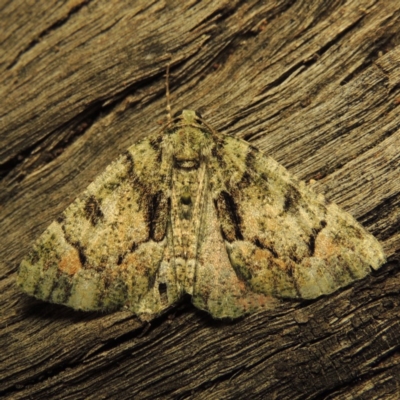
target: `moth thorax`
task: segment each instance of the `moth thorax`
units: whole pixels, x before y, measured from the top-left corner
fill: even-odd
[[[208,149],[210,145],[210,139],[204,131],[194,126],[184,126],[179,128],[171,137],[171,148],[175,167],[182,169],[198,169],[201,163],[206,161],[209,153]]]

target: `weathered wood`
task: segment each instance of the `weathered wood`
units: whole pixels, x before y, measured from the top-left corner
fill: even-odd
[[[397,261],[400,253],[400,5],[397,0],[299,1],[208,1],[196,2],[166,1],[34,1],[0,2],[0,92],[1,240],[0,283],[1,311],[0,394],[7,399],[44,398],[115,398],[122,399],[191,398],[212,399],[397,398],[400,391],[400,321],[400,275]],[[299,177],[350,212],[382,241],[390,262],[372,276],[336,294],[310,303],[283,303],[279,310],[257,314],[235,322],[215,321],[186,303],[147,326],[125,311],[108,315],[79,312],[33,300],[20,293],[15,286],[15,273],[20,260],[44,228],[67,206],[110,161],[136,140],[160,128],[159,123],[165,120],[164,75],[167,61],[171,60],[172,107],[176,111],[185,107],[201,110],[203,117],[218,130],[247,139],[268,153]]]

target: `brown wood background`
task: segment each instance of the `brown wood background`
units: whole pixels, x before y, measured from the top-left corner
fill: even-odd
[[[398,261],[400,254],[400,4],[399,0],[330,0],[168,1],[0,0],[0,233],[0,396],[6,399],[346,399],[400,399],[400,275]],[[278,311],[259,313],[234,322],[215,321],[186,302],[147,326],[126,311],[107,315],[80,312],[34,300],[16,290],[15,275],[19,263],[39,234],[88,184],[101,170],[130,144],[156,130],[166,120],[164,78],[167,62],[171,60],[172,110],[187,108],[199,109],[206,120],[218,130],[249,140],[352,214],[382,241],[390,262],[372,276],[330,296],[306,303],[283,303]]]

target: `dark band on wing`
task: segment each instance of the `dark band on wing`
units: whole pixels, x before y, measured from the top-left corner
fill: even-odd
[[[147,204],[148,209],[147,216],[147,221],[149,229],[149,238],[157,242],[162,241],[166,234],[168,217],[170,208],[170,199],[166,197],[164,191],[159,191],[153,195],[149,196]]]
[[[158,135],[149,139],[149,143],[151,147],[157,154],[156,161],[159,163],[163,162],[162,161],[162,153],[163,155],[162,149],[163,135]]]
[[[83,268],[87,263],[87,258],[85,254],[85,249],[78,243],[70,243],[78,252],[79,259]]]
[[[301,195],[300,193],[296,187],[292,185],[288,185],[286,189],[284,201],[283,210],[285,212],[296,212],[299,206],[301,199]]]
[[[74,248],[75,248],[78,254],[79,260],[80,263],[82,268],[84,268],[88,267],[87,264],[87,258],[85,254],[86,249],[78,242],[73,240],[69,234],[68,233],[66,227],[66,225],[62,224],[61,227],[64,234],[65,241]]]
[[[121,276],[113,276],[104,274],[102,279],[104,290],[100,291],[98,295],[97,302],[98,308],[110,311],[118,309],[124,305],[128,297],[128,288],[127,284]]]
[[[264,250],[268,250],[273,256],[275,258],[279,258],[279,256],[278,254],[272,246],[268,246],[262,243],[259,238],[257,238],[254,240],[254,244],[259,248]]]
[[[168,304],[168,291],[167,284],[163,283],[159,283],[158,287],[158,291],[160,296],[160,300],[163,305],[167,306]]]
[[[122,156],[124,159],[124,164],[126,165],[127,171],[127,175],[128,175],[131,182],[133,182],[134,181],[136,177],[134,173],[134,160],[132,155],[131,152],[127,151],[125,151]]]
[[[245,164],[246,168],[242,174],[242,176],[240,180],[237,184],[237,185],[239,189],[243,189],[249,186],[253,183],[252,175],[248,172],[254,170],[255,163],[256,159],[256,154],[258,151],[257,149],[251,146],[249,146],[249,150],[247,154],[246,155]]]
[[[218,167],[224,169],[226,168],[226,163],[224,157],[224,149],[225,151],[224,145],[225,143],[222,137],[220,141],[214,141],[213,145],[211,149],[211,153],[212,157],[218,161]]]
[[[243,236],[241,230],[241,219],[238,213],[238,209],[236,204],[232,196],[226,191],[222,191],[214,202],[217,210],[221,226],[221,229],[224,239],[230,242],[237,240],[243,240]]]
[[[104,215],[102,211],[99,203],[95,196],[92,195],[86,200],[84,208],[85,218],[90,221],[93,226],[95,226],[104,219]]]
[[[327,224],[325,220],[321,220],[320,222],[320,226],[318,228],[314,228],[312,229],[312,233],[309,237],[308,245],[309,251],[310,256],[314,256],[315,250],[315,242],[318,235]]]
[[[71,279],[72,278],[63,272],[57,279],[54,279],[53,284],[51,291],[50,297],[52,302],[61,304],[65,304],[68,300],[71,295],[72,290],[74,281]]]
[[[254,170],[255,168],[255,167],[257,156],[260,153],[258,149],[255,147],[251,145],[249,145],[249,150],[246,156],[245,162],[247,170],[248,169]]]

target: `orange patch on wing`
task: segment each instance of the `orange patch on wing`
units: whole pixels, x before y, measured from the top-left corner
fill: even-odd
[[[332,238],[325,235],[319,235],[321,236],[317,238],[317,240],[315,244],[315,249],[314,256],[317,257],[323,258],[327,258],[336,253],[340,252],[340,246],[339,246],[333,242]]]
[[[287,271],[289,269],[289,265],[284,260],[280,259],[274,259],[274,265],[278,267],[283,271]]]
[[[138,253],[135,252],[128,254],[125,258],[123,265],[124,265],[124,269],[126,269],[128,265],[134,267],[138,274],[146,274],[147,269],[148,271],[149,262],[151,262],[151,255],[147,254],[143,255],[143,253]]]
[[[66,274],[72,275],[76,274],[82,267],[82,266],[77,249],[71,248],[61,259],[59,265],[59,269],[63,272],[68,273]]]
[[[267,258],[269,258],[270,254],[271,253],[267,252],[264,250],[256,248],[254,252],[253,259],[257,262],[261,261],[262,262]]]

